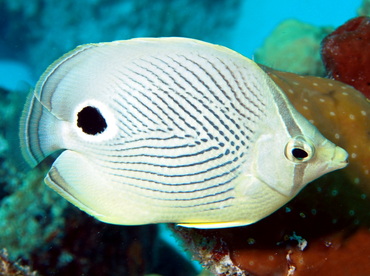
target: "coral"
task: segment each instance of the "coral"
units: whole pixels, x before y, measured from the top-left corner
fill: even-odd
[[[255,61],[262,64],[272,67],[279,70],[293,72],[305,75],[315,75],[322,76],[324,73],[324,68],[320,56],[320,43],[323,38],[333,30],[329,27],[316,27],[312,25],[295,20],[286,20],[279,25],[265,41],[263,46],[256,51],[255,56]]]
[[[203,266],[211,270],[214,274],[223,276],[230,275],[293,275],[297,276],[316,275],[334,275],[338,276],[353,275],[370,275],[370,232],[369,227],[370,215],[368,211],[370,207],[369,191],[370,179],[369,173],[370,155],[370,117],[370,104],[362,94],[349,86],[337,81],[315,77],[304,77],[294,74],[277,71],[264,67],[273,79],[284,91],[298,110],[302,113],[329,138],[349,151],[351,158],[348,168],[328,174],[310,184],[293,200],[270,216],[252,225],[235,228],[211,230],[204,230],[173,227],[174,231],[181,237],[186,247],[193,252],[194,258],[199,260]]]
[[[36,276],[39,274],[35,271],[32,272],[30,268],[29,267],[20,265],[21,264],[11,262],[8,258],[8,254],[6,249],[4,249],[0,251],[0,276]]]
[[[350,85],[361,91],[364,95],[370,98],[370,51],[370,17],[357,17],[345,23],[325,38],[322,43],[322,56],[328,75],[335,79]]]
[[[357,14],[360,16],[370,16],[370,0],[363,0],[363,2],[360,8],[358,9]]]
[[[64,220],[62,213],[67,204],[52,191],[43,186],[42,181],[42,174],[38,170],[26,175],[19,175],[24,178],[20,181],[19,186],[14,192],[6,196],[1,200],[0,217],[0,245],[7,248],[11,251],[11,259],[15,259],[21,257],[27,259],[30,257],[30,253],[40,245],[48,241],[55,231],[64,225]]]
[[[36,0],[29,3],[19,0],[0,0],[0,15],[3,24],[0,29],[0,33],[8,47],[13,47],[10,56],[28,62],[37,76],[53,61],[64,53],[72,49],[79,44],[126,39],[134,37],[155,36],[180,36],[196,38],[220,43],[228,41],[228,30],[238,18],[241,2],[240,0],[199,1],[185,0],[174,1],[160,0],[156,1],[144,0],[110,1],[104,0],[76,1],[71,0],[59,1],[55,0],[51,1]],[[16,50],[12,45],[17,45]]]

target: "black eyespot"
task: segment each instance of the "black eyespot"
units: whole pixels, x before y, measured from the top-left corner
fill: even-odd
[[[104,118],[100,112],[97,108],[91,106],[87,106],[82,109],[77,115],[77,126],[81,128],[83,132],[90,135],[94,135],[102,133],[107,128],[107,124]]]
[[[299,160],[303,160],[304,158],[308,157],[308,153],[304,150],[299,148],[295,148],[293,149],[292,150],[292,154],[295,158]]]

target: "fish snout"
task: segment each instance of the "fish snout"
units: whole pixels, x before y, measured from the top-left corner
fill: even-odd
[[[336,146],[334,150],[334,153],[331,161],[332,161],[331,167],[333,167],[333,169],[339,169],[343,168],[347,166],[349,162],[348,159],[349,155],[348,155],[347,151],[342,148],[338,146]]]

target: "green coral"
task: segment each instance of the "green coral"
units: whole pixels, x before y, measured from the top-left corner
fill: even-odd
[[[362,4],[358,10],[357,12],[359,16],[370,16],[370,0],[363,0]]]
[[[255,61],[262,64],[272,67],[275,69],[285,71],[292,72],[304,75],[311,75],[322,76],[325,72],[320,55],[320,44],[323,38],[331,32],[334,29],[330,27],[318,27],[292,19],[282,22],[265,41],[264,45],[255,52]]]
[[[37,169],[35,169],[24,176],[19,188],[13,193],[3,198],[0,204],[0,242],[1,246],[7,248],[11,254],[11,259],[15,259],[20,257],[29,258],[29,253],[48,240],[54,238],[64,224],[64,219],[62,214],[68,203],[57,194],[43,184],[43,177],[44,173]]]

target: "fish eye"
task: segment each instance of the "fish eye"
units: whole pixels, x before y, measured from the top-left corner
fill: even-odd
[[[83,132],[89,135],[95,135],[103,133],[107,127],[107,124],[105,119],[102,115],[98,108],[91,106],[86,106],[79,111],[77,115],[77,126],[82,129]]]
[[[306,162],[312,158],[314,154],[314,147],[311,141],[308,139],[302,136],[297,136],[293,138],[287,143],[285,150],[285,155],[287,159],[293,162],[298,163]]]
[[[294,148],[293,147],[292,152],[293,157],[294,157],[299,160],[303,160],[304,158],[308,157],[308,153],[303,149],[299,148]]]

